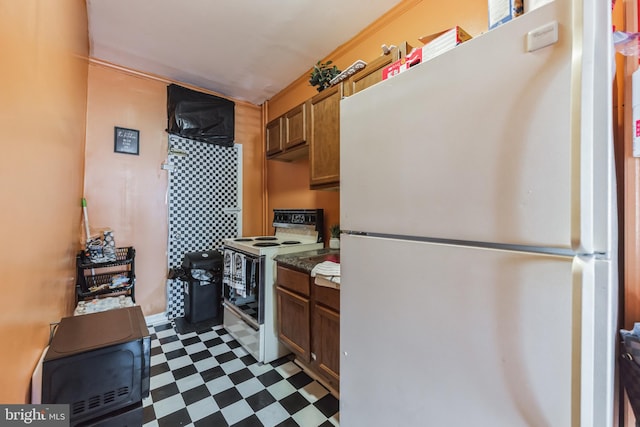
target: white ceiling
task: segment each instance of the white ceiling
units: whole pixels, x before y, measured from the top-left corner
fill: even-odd
[[[320,1],[302,0],[87,0],[90,54],[93,58],[204,88],[235,99],[261,104],[306,72],[319,60],[324,58],[402,0],[324,0]]]

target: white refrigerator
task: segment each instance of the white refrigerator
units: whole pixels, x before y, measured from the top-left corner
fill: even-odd
[[[411,69],[341,101],[341,289],[340,424],[347,427],[369,426],[598,427],[613,425],[614,370],[617,323],[617,226],[612,141],[612,62],[610,2],[599,0],[555,0]]]

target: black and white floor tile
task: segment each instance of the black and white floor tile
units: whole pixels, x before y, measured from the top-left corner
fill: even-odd
[[[173,427],[177,426],[210,427],[236,426],[241,427],[273,427],[277,426],[326,427],[339,425],[339,402],[325,387],[310,377],[288,356],[268,364],[260,364],[230,336],[221,325],[182,335],[176,331],[174,322],[149,327],[152,339],[151,358],[151,389],[149,397],[144,400],[144,427]]]

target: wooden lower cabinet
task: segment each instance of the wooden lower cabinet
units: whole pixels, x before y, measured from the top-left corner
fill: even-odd
[[[340,329],[339,300],[339,290],[322,287],[315,285],[312,278],[306,273],[278,265],[277,270],[276,288],[277,300],[277,318],[278,336],[283,345],[293,352],[306,367],[332,387],[335,391],[339,390]]]
[[[315,364],[320,372],[325,376],[334,387],[339,388],[339,349],[340,338],[339,334],[340,328],[340,315],[336,312],[320,305],[316,304],[314,308],[314,343],[313,347],[315,356]]]
[[[289,291],[279,286],[276,287],[277,297],[277,311],[278,335],[281,342],[303,360],[309,363],[311,351],[310,326],[310,303],[309,299]]]

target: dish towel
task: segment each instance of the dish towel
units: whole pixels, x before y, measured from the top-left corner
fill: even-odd
[[[247,294],[246,267],[246,258],[244,254],[238,253],[234,253],[233,256],[232,274],[231,287],[236,291],[237,295],[241,296],[242,298],[246,298]]]
[[[340,264],[330,261],[325,261],[315,265],[311,272],[311,276],[314,277],[318,274],[325,276],[340,276]]]
[[[311,276],[315,278],[314,282],[318,285],[335,288],[340,288],[340,264],[330,261],[325,261],[318,264],[313,268],[311,272]]]
[[[257,259],[248,259],[250,260],[246,261],[251,263],[250,272],[250,276],[246,286],[245,285],[246,293],[247,295],[251,295],[253,293],[252,291],[256,286],[256,270],[259,264]]]
[[[223,256],[223,286],[225,285],[231,287],[231,280],[233,273],[232,261],[233,259],[233,253],[230,249],[225,249]]]

